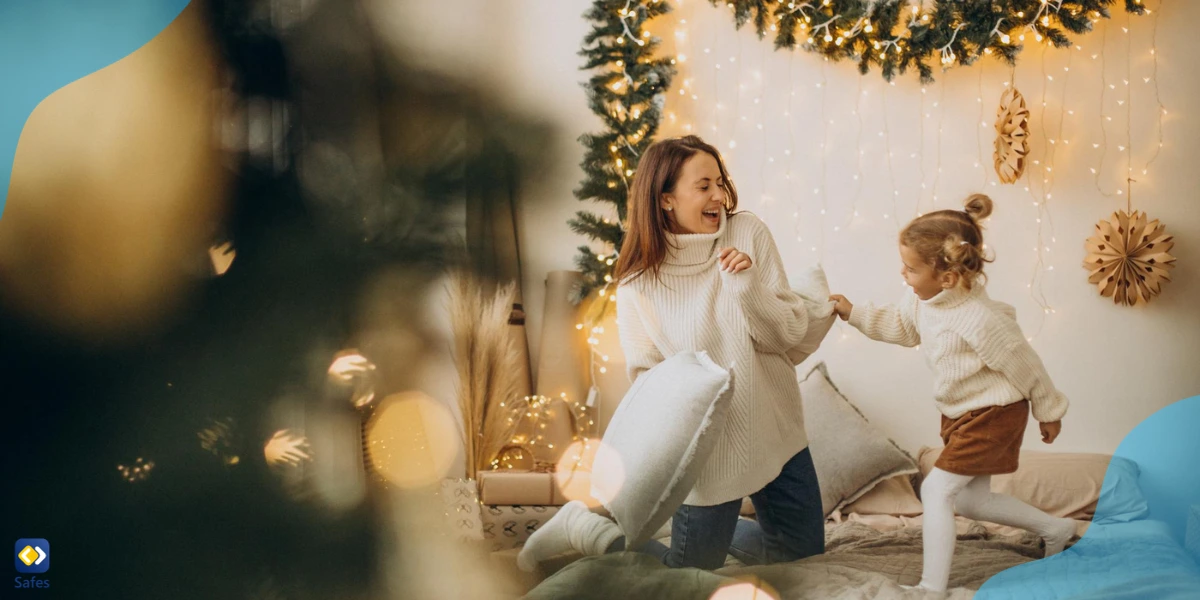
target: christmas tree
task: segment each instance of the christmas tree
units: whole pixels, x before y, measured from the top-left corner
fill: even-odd
[[[605,131],[583,135],[580,139],[586,150],[582,166],[586,178],[575,191],[577,199],[610,205],[610,217],[579,210],[569,224],[573,231],[602,243],[613,250],[597,252],[587,245],[580,246],[576,262],[584,277],[573,299],[577,303],[597,289],[606,298],[613,281],[611,275],[622,240],[629,190],[640,156],[651,143],[659,128],[665,96],[675,72],[675,59],[653,56],[661,41],[643,28],[648,21],[671,10],[666,2],[658,0],[598,0],[584,16],[595,25],[586,38],[581,55],[587,58],[584,69],[600,69],[586,84],[590,107],[605,123]]]

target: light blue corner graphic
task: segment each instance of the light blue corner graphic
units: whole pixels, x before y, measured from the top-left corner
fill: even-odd
[[[8,193],[17,143],[25,123],[36,106],[53,92],[72,82],[122,59],[156,36],[182,12],[189,0],[0,0],[0,217],[3,212]]]
[[[1118,447],[1106,473],[1094,519],[1083,538],[1061,554],[1008,569],[989,579],[974,597],[978,600],[1050,600],[1082,598],[1107,600],[1176,599],[1200,599],[1200,396],[1174,403],[1150,416],[1133,430]]]

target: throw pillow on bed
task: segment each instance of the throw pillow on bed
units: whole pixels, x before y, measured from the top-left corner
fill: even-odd
[[[824,363],[820,363],[810,371],[800,385],[810,449],[821,490],[823,510],[825,517],[858,499],[882,482],[896,476],[915,473],[919,470],[914,459],[879,429],[870,423],[862,414],[830,381]]]
[[[606,507],[626,535],[626,547],[635,548],[645,543],[673,514],[693,488],[718,439],[732,392],[730,373],[711,360],[705,352],[680,352],[640,375],[626,394],[611,419],[596,455],[592,471],[592,495]]]
[[[855,513],[862,515],[882,515],[914,517],[923,514],[923,506],[913,487],[910,476],[903,475],[886,479],[856,500],[848,504],[841,509],[844,515]]]

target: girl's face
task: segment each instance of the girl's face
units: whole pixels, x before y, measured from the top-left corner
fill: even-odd
[[[921,300],[927,300],[934,297],[944,289],[948,289],[957,284],[957,274],[949,272],[938,272],[933,265],[926,263],[916,251],[902,243],[899,247],[903,265],[901,273],[907,285],[909,285]]]
[[[701,151],[696,153],[684,163],[674,187],[674,192],[663,194],[659,205],[666,213],[671,232],[679,234],[715,233],[719,230],[720,214],[724,209],[727,199],[725,188],[726,182],[722,176],[717,160],[710,154]]]

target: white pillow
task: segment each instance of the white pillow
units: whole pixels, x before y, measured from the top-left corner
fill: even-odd
[[[596,455],[592,473],[592,493],[609,511],[625,534],[627,549],[642,546],[670,518],[691,491],[716,443],[732,393],[731,375],[711,360],[705,352],[681,352],[665,360],[638,377],[614,413]]]
[[[802,342],[786,352],[793,365],[798,365],[816,351],[821,342],[836,320],[834,309],[836,303],[829,300],[829,287],[822,267],[818,265],[808,269],[801,273],[789,275],[789,287],[803,299],[808,311],[808,329]]]
[[[916,461],[880,430],[868,422],[855,406],[839,392],[829,379],[824,362],[812,369],[800,384],[805,425],[812,457],[821,492],[823,510],[825,517],[858,499],[881,482],[895,476],[915,473],[919,470]]]

